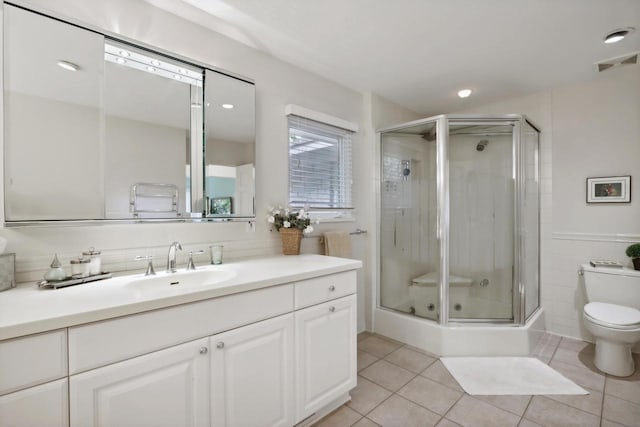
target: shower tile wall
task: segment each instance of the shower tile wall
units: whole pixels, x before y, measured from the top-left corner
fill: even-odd
[[[451,135],[449,147],[450,173],[450,275],[471,279],[471,286],[451,286],[450,303],[452,317],[492,318],[510,319],[512,315],[513,221],[514,214],[512,148],[512,136]],[[489,141],[481,151],[477,149],[479,140]],[[486,287],[479,285],[483,279],[487,281]]]

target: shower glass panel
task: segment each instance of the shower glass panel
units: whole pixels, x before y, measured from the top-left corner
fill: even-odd
[[[451,121],[449,125],[449,202],[450,206],[449,235],[449,319],[496,320],[513,321],[514,250],[514,142],[513,138],[514,126],[510,124],[495,125],[488,123],[474,124]]]
[[[439,243],[436,237],[436,164],[436,121],[431,121],[396,132],[384,133],[382,139],[380,242],[380,263],[381,283],[386,284],[380,288],[380,303],[383,307],[434,320],[438,320],[440,295],[439,276]]]
[[[540,188],[539,167],[539,133],[530,123],[526,122],[523,127],[522,147],[524,158],[524,176],[522,180],[524,185],[521,210],[523,215],[521,232],[523,239],[522,252],[521,256],[523,260],[522,274],[525,290],[525,299],[524,304],[525,318],[529,318],[540,304],[539,285],[539,211]]]
[[[521,115],[487,116],[459,115],[443,115],[381,129],[380,215],[379,248],[380,252],[379,303],[381,307],[405,314],[430,319],[445,325],[449,322],[522,324],[539,309],[539,131]]]

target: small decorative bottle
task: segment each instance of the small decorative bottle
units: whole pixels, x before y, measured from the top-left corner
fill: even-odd
[[[44,275],[44,279],[48,281],[60,281],[65,280],[67,276],[65,271],[58,259],[56,253],[49,269]]]

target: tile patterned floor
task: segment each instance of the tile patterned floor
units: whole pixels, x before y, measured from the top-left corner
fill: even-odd
[[[445,427],[572,427],[640,427],[640,368],[630,378],[618,378],[600,373],[593,364],[594,345],[584,342],[546,334],[534,352],[535,356],[589,391],[588,396],[472,396],[466,394],[437,358],[420,350],[382,336],[364,332],[358,336],[358,385],[351,393],[352,400],[318,422],[314,427],[373,427],[377,426],[390,427],[432,426]]]

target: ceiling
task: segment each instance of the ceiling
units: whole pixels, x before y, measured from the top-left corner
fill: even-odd
[[[578,81],[596,78],[594,63],[640,50],[640,0],[267,0],[144,0],[147,2],[295,65],[357,90],[373,92],[425,115],[456,111],[489,102],[536,92]],[[602,42],[604,35],[614,29],[631,26],[638,29],[623,41],[608,46]],[[475,91],[468,99],[459,99],[455,93],[465,87]]]

